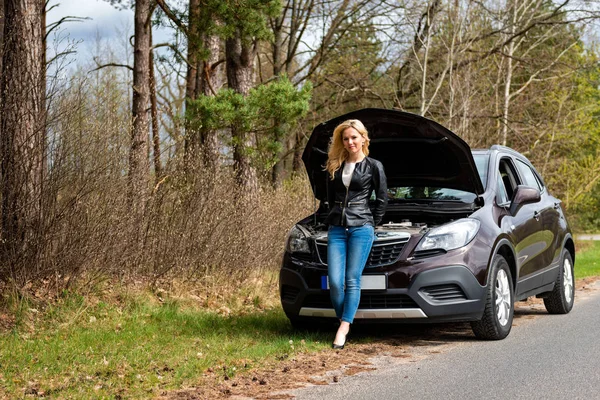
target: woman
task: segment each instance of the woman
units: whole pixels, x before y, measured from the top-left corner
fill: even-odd
[[[387,184],[383,167],[380,162],[368,157],[369,138],[367,130],[359,120],[347,120],[336,127],[329,148],[326,168],[330,176],[328,192],[329,213],[325,222],[329,224],[328,237],[328,270],[331,300],[340,323],[332,347],[336,349],[343,349],[349,329],[357,310],[360,299],[360,280],[375,237],[373,228],[381,223],[387,203]],[[376,197],[374,207],[369,209],[369,200],[373,191]]]

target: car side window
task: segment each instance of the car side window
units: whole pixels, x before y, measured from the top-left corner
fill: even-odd
[[[535,175],[536,179],[541,191],[544,191],[545,187],[545,186],[540,176],[536,173]]]
[[[507,199],[511,200],[516,189],[520,182],[512,163],[509,158],[504,158],[500,160],[499,167],[499,176],[503,183],[506,193]]]
[[[497,187],[496,198],[496,202],[499,206],[500,205],[508,203],[509,200],[505,186],[505,185],[500,174],[498,174]]]
[[[541,191],[541,186],[535,174],[529,165],[520,160],[517,160],[517,167],[526,185],[531,187],[536,188]]]

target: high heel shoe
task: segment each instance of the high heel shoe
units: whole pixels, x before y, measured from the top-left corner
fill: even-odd
[[[349,336],[350,332],[349,330],[348,332],[345,336],[344,341],[344,343],[340,345],[338,344],[332,343],[332,349],[335,349],[340,350],[344,349],[344,347],[347,341]]]

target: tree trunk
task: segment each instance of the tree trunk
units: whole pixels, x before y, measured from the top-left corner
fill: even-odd
[[[152,133],[153,155],[155,178],[155,182],[158,183],[162,175],[161,155],[160,144],[160,137],[158,116],[156,90],[156,85],[154,73],[154,61],[153,50],[151,49],[149,53],[149,77],[150,95],[151,111]],[[152,47],[153,40],[152,39],[152,32],[150,28],[150,47]]]
[[[198,96],[199,77],[200,71],[199,66],[201,63],[199,53],[201,46],[200,42],[201,38],[199,30],[200,18],[200,0],[189,0],[188,14],[189,18],[187,42],[188,40],[187,59],[188,63],[186,79],[186,98],[191,99],[196,99]]]
[[[188,44],[187,55],[186,96],[186,103],[191,100],[197,100],[199,93],[199,81],[201,74],[201,62],[199,53],[201,48],[200,40],[201,40],[199,29],[200,19],[200,0],[190,0],[188,8],[188,31],[187,40]],[[200,140],[199,133],[191,130],[188,125],[186,129],[185,142],[185,160],[186,168],[193,170],[193,168],[199,155]]]
[[[228,84],[231,89],[245,96],[247,96],[254,83],[254,60],[256,52],[255,43],[244,43],[241,37],[237,36],[226,40],[226,64]],[[243,193],[248,196],[252,197],[257,193],[258,187],[257,173],[250,160],[247,149],[254,147],[252,139],[242,128],[235,124],[231,128],[233,140],[233,148],[234,166],[237,181]]]
[[[3,68],[3,59],[5,40],[4,42],[5,14],[5,0],[0,0],[0,85],[2,84]],[[3,131],[0,131],[0,161],[4,158],[2,151],[3,151],[2,144],[4,140],[4,136],[2,134]],[[2,103],[2,92],[0,87],[0,106]],[[0,163],[0,180],[2,175],[2,164]],[[1,128],[2,114],[0,114],[0,130]],[[0,229],[0,238],[2,237]],[[2,188],[0,186],[0,191]]]
[[[278,155],[275,164],[272,168],[271,175],[271,182],[274,188],[280,188],[285,170],[284,167],[284,161],[281,157],[281,154],[286,152],[283,129],[282,123],[277,119],[273,120],[274,126],[274,140],[281,145],[282,149]],[[281,76],[283,68],[281,57],[283,50],[283,21],[284,17],[283,15],[273,19],[272,26],[273,24],[274,40],[272,44],[273,70],[274,76]]]
[[[216,35],[210,35],[202,34],[200,25],[202,17],[200,0],[190,0],[188,11],[189,18],[188,39],[188,67],[186,79],[186,100],[196,100],[200,95],[213,96],[220,87],[219,76],[214,66],[218,65],[221,39]],[[217,131],[212,129],[201,129],[199,133],[188,130],[186,134],[186,164],[195,163],[201,159],[205,167],[213,170],[218,167],[219,157],[219,148]],[[207,59],[202,59],[201,51],[207,51]]]
[[[0,91],[2,99],[0,106],[1,128],[0,126],[2,217],[3,264],[11,268],[12,273],[16,272],[14,263],[20,256],[28,257],[24,261],[29,268],[34,268],[39,241],[31,240],[39,230],[41,219],[42,184],[44,177],[45,134],[44,115],[45,82],[43,17],[44,13],[44,2],[40,0],[5,0],[4,41],[3,68],[0,80]]]
[[[135,36],[134,41],[134,72],[133,81],[132,114],[133,121],[129,159],[129,200],[132,211],[132,216],[138,220],[143,214],[148,194],[148,174],[149,170],[148,149],[149,127],[150,77],[150,19],[151,13],[150,0],[136,0],[134,23]]]
[[[221,39],[216,35],[204,35],[203,43],[208,53],[207,59],[202,62],[201,79],[199,79],[199,91],[206,96],[214,96],[222,85],[218,69],[221,44]],[[200,133],[203,153],[203,158],[205,166],[211,170],[215,170],[218,166],[220,158],[218,136],[218,131],[214,129],[203,129]]]
[[[292,170],[294,174],[300,173],[303,167],[302,155],[304,147],[303,137],[300,131],[298,129],[296,137],[294,148],[294,153],[292,166]]]
[[[272,167],[272,171],[271,182],[274,188],[280,188],[284,177],[285,170],[284,165],[284,159],[282,158],[282,154],[286,154],[287,150],[284,146],[286,145],[285,136],[283,129],[283,125],[279,119],[275,119],[274,124],[274,138],[276,142],[280,144],[282,149],[277,156],[277,159],[274,166]]]
[[[4,45],[4,38],[5,16],[5,0],[0,0],[0,78],[1,80],[2,66],[2,61]]]

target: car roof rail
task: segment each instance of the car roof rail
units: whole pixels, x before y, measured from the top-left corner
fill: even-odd
[[[497,144],[490,146],[490,150],[495,150],[507,152],[515,154],[523,157],[523,155],[517,151],[509,147]]]

